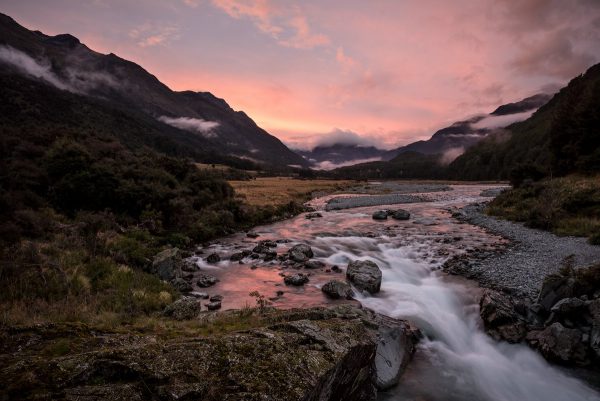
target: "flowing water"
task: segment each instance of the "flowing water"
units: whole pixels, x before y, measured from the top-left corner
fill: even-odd
[[[409,210],[412,215],[409,221],[373,221],[370,213],[383,207],[370,207],[329,212],[320,211],[324,217],[310,220],[303,216],[258,228],[259,239],[250,239],[240,234],[225,239],[204,250],[226,255],[240,249],[250,249],[260,239],[292,240],[277,247],[279,254],[295,243],[308,243],[313,249],[317,260],[344,268],[350,260],[371,260],[379,265],[383,273],[381,292],[374,296],[357,295],[357,301],[365,306],[383,314],[412,321],[426,336],[419,344],[413,360],[396,388],[379,396],[381,400],[445,401],[489,400],[504,401],[563,401],[600,400],[598,393],[549,364],[535,352],[523,345],[513,345],[494,341],[482,331],[477,302],[481,290],[471,282],[447,277],[438,270],[447,258],[477,248],[494,248],[505,241],[469,224],[462,224],[451,217],[449,208],[483,200],[479,195],[484,186],[453,186],[453,191],[425,194],[432,202],[389,206]],[[283,284],[281,274],[292,273],[277,262],[262,262],[245,260],[240,263],[225,261],[213,266],[198,260],[203,272],[208,270],[222,280],[210,292],[224,295],[224,308],[236,308],[255,304],[248,292],[256,290],[270,298],[275,306],[286,308],[317,305],[333,302],[323,296],[319,287],[332,278],[343,278],[343,273],[313,270],[309,283],[302,287],[288,287]],[[314,200],[312,205],[322,210],[327,197]]]

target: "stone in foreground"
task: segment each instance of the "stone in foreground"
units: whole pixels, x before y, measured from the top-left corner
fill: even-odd
[[[347,277],[358,289],[366,291],[372,294],[378,293],[380,290],[382,278],[382,273],[379,267],[374,262],[366,260],[368,261],[354,261],[348,264],[346,272]]]
[[[301,286],[308,282],[309,278],[305,275],[300,273],[298,274],[294,274],[289,276],[285,276],[284,279],[284,283],[287,285]]]
[[[381,211],[377,211],[372,214],[372,218],[375,220],[387,220],[388,215],[387,211],[383,210],[379,210]]]
[[[398,209],[398,210],[393,211],[392,216],[393,219],[400,220],[408,220],[410,217],[410,213],[407,211],[402,209]]]
[[[27,327],[16,331],[0,327],[0,337],[5,348],[15,350],[34,339],[37,346],[21,348],[19,352],[4,355],[0,378],[5,399],[33,400],[62,398],[77,400],[160,400],[247,401],[251,400],[272,401],[373,401],[376,396],[376,384],[390,381],[410,359],[412,352],[401,352],[388,362],[376,359],[394,350],[382,345],[382,341],[390,345],[398,343],[396,348],[403,350],[413,346],[410,328],[405,322],[384,318],[370,311],[346,305],[337,307],[274,311],[255,317],[263,322],[258,328],[206,337],[174,336],[171,332],[161,338],[159,333],[121,333],[81,327],[53,325]],[[40,349],[50,349],[57,338],[73,338],[74,343],[67,354],[39,356]],[[240,312],[230,312],[230,319],[241,319]],[[396,326],[401,336],[390,335]]]

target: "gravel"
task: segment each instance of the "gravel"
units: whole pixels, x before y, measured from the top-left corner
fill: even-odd
[[[339,197],[333,198],[326,203],[325,210],[329,211],[371,206],[388,205],[394,204],[423,202],[427,200],[422,197],[418,196],[394,193],[394,194],[361,196],[349,197]]]
[[[559,237],[549,232],[527,228],[521,224],[498,219],[482,214],[483,204],[464,206],[460,219],[479,226],[513,241],[508,251],[489,257],[467,263],[468,274],[487,286],[499,288],[535,299],[546,276],[559,270],[566,257],[574,254],[574,267],[583,267],[600,261],[600,247],[589,244],[585,238],[567,237]]]

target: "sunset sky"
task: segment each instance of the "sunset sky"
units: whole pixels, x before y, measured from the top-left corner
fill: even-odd
[[[554,91],[600,59],[600,0],[464,0],[368,1],[170,0],[100,0],[90,1],[68,0],[0,0],[0,10],[27,27],[49,34],[71,33],[97,52],[116,54],[140,64],[174,90],[209,91],[227,101],[233,108],[245,111],[261,126],[291,146],[307,147],[334,138],[348,138],[389,148],[428,137],[438,128],[458,119],[493,110],[496,106],[543,91]]]

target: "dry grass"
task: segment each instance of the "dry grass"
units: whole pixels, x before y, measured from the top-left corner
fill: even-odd
[[[265,177],[247,181],[228,181],[236,191],[236,196],[242,199],[247,203],[254,206],[262,206],[271,205],[275,206],[287,204],[292,201],[300,202],[304,202],[308,200],[313,192],[321,192],[331,193],[344,190],[344,189],[356,184],[354,181],[346,180],[303,180],[286,177]]]

